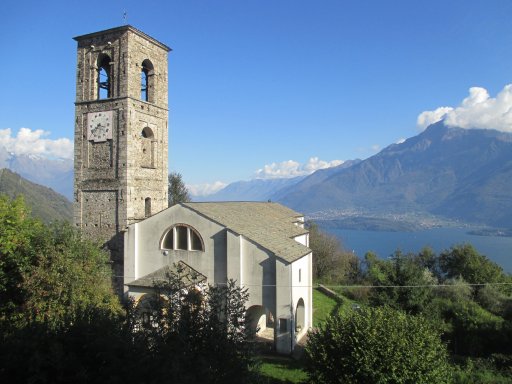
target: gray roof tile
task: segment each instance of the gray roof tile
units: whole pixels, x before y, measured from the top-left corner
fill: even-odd
[[[292,262],[311,252],[309,248],[295,241],[294,237],[309,233],[298,224],[302,215],[278,203],[262,202],[206,202],[204,203],[183,203],[182,205],[194,211],[259,244],[287,262]]]

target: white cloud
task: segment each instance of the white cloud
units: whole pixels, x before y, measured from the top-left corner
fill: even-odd
[[[217,181],[213,183],[191,184],[185,185],[192,196],[206,196],[215,193],[224,188],[227,184],[220,181]]]
[[[417,119],[417,125],[423,129],[434,123],[435,123],[443,119],[447,113],[454,109],[450,107],[440,107],[433,111],[425,111],[420,114]]]
[[[66,138],[62,138],[54,140],[45,138],[43,138],[51,133],[39,129],[37,130],[32,130],[28,128],[21,128],[18,132],[16,136],[12,136],[11,128],[0,129],[0,146],[5,147],[7,151],[14,153],[16,155],[37,155],[54,158],[73,159],[73,142]]]
[[[468,128],[493,129],[508,132],[512,132],[512,83],[504,87],[495,98],[491,97],[486,89],[479,87],[473,87],[469,89],[469,95],[463,100],[459,106],[455,108],[447,107],[442,107],[432,111],[425,111],[418,116],[418,126],[424,128],[433,123],[443,119],[446,125],[455,127]]]
[[[304,164],[291,160],[286,161],[279,163],[273,163],[266,165],[262,168],[257,170],[255,173],[256,178],[261,178],[265,179],[274,178],[288,178],[310,174],[319,169],[324,169],[340,165],[344,162],[340,160],[325,161],[321,160],[317,157],[312,157]]]
[[[405,138],[401,138],[397,140],[396,143],[397,144],[401,144],[405,142],[406,140]]]

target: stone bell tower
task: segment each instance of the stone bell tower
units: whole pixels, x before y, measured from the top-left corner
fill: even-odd
[[[78,44],[75,113],[74,166],[74,222],[86,236],[101,241],[110,249],[116,279],[116,288],[122,291],[123,255],[123,232],[126,226],[167,208],[168,144],[168,59],[169,47],[131,26],[128,25],[75,37]]]

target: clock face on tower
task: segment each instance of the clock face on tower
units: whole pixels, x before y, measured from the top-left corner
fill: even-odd
[[[112,139],[112,121],[113,111],[103,111],[101,112],[96,112],[88,113],[87,124],[87,139],[96,142],[103,142],[109,139]]]

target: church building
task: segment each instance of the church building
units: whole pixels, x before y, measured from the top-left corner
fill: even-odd
[[[261,336],[271,337],[278,352],[290,353],[298,341],[312,325],[312,255],[309,247],[309,235],[301,215],[277,203],[255,202],[183,203],[167,208],[168,144],[168,54],[170,48],[133,27],[128,25],[75,37],[78,43],[75,115],[75,160],[74,223],[87,236],[103,242],[111,253],[115,286],[118,292],[142,300],[158,279],[163,277],[168,269],[179,265],[191,272],[196,279],[191,284],[221,285],[232,279],[250,292],[247,312]]]

